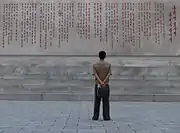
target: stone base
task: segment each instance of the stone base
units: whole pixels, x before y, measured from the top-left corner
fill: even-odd
[[[93,95],[81,94],[80,95],[66,94],[51,93],[43,94],[29,94],[25,93],[27,94],[0,94],[0,100],[7,100],[12,101],[10,100],[17,101],[93,101],[94,99]],[[132,94],[124,94],[120,95],[111,95],[110,97],[110,101],[115,102],[125,101],[134,102],[180,102],[180,94],[172,95],[174,94],[156,94],[152,95],[148,94],[144,95]]]
[[[97,57],[71,57],[49,56],[0,56],[0,99],[9,100],[68,100],[72,101],[75,100],[93,100],[93,93],[94,83],[92,73],[92,64],[99,60]],[[111,100],[116,101],[178,101],[180,93],[180,59],[177,57],[118,57],[108,57],[107,59],[112,65],[112,76],[110,81],[111,95],[112,95]]]

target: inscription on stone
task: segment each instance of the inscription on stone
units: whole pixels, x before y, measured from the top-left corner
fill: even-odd
[[[0,0],[0,54],[45,54],[52,55],[50,54],[67,55],[93,55],[103,49],[109,53],[107,54],[119,55],[123,54],[128,55],[142,55],[146,54],[167,55],[174,55],[179,54],[180,49],[179,41],[180,35],[178,31],[180,16],[180,4],[179,0],[159,0],[155,1],[147,0],[138,1],[134,0],[90,0],[85,1],[83,0],[7,0]]]

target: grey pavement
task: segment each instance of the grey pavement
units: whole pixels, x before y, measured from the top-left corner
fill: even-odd
[[[179,113],[180,107],[180,103],[143,103],[137,102],[133,103],[129,102],[111,102],[111,113],[112,121],[103,121],[101,116],[99,121],[91,121],[92,114],[93,104],[92,102],[40,102],[36,102],[4,101],[0,101],[0,133],[180,133],[180,117]]]

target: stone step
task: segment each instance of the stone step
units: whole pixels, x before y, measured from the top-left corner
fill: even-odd
[[[0,80],[0,88],[25,88],[29,89],[48,88],[52,89],[55,88],[60,88],[65,89],[72,88],[76,89],[77,88],[90,88],[94,86],[94,81],[90,80],[80,81],[81,80],[63,81],[59,81],[51,80],[47,81],[39,80],[29,80],[25,81],[13,80],[12,81]],[[159,81],[155,80],[148,81],[144,80],[129,80],[131,81],[125,80],[111,80],[110,83],[111,86],[117,88],[115,87],[122,88],[122,87],[125,88],[131,87],[138,88],[136,87],[145,88],[151,88],[155,87],[160,88],[167,88],[180,87],[180,82],[177,80],[172,81],[166,80]]]
[[[17,75],[30,78],[48,78],[52,76],[68,77],[75,78],[73,77],[84,76],[92,76],[92,64],[96,62],[96,57],[74,57],[48,56],[44,57],[36,56],[35,57],[31,56],[1,56],[0,65],[0,76],[4,76],[9,75],[7,76]],[[177,58],[150,58],[152,57],[146,58],[135,57],[133,58],[120,57],[116,56],[118,57],[109,57],[108,60],[112,65],[112,71],[113,75],[127,75],[131,76],[146,75],[174,75],[179,76],[180,66],[180,60]]]
[[[8,87],[10,88],[2,88],[0,89],[0,93],[60,93],[77,94],[82,94],[80,93],[88,94],[92,94],[94,91],[94,87],[85,88],[81,87],[82,88],[74,87],[68,87],[70,88],[64,87],[53,87],[49,88],[45,87],[37,88],[12,88]],[[112,86],[110,87],[111,91],[111,94],[132,94],[130,93],[139,94],[168,94],[166,93],[173,94],[180,94],[180,88],[175,88],[161,87],[157,88],[159,87],[133,87],[135,86],[128,87],[116,87]]]
[[[78,95],[62,93],[45,93],[47,94],[39,93],[33,93],[35,94],[26,93],[6,94],[8,93],[4,94],[0,94],[0,100],[6,100],[23,101],[93,101],[94,99],[93,95],[91,94],[78,94]],[[110,101],[123,101],[140,102],[180,102],[180,94],[126,94],[116,95],[116,94],[110,96]]]
[[[22,75],[16,76],[18,75],[14,76],[8,75],[10,76],[1,76],[0,78],[0,82],[10,81],[21,82],[37,82],[42,81],[46,82],[51,81],[57,81],[61,82],[68,81],[93,81],[94,79],[94,77],[92,76],[48,76],[50,77],[42,76],[37,76],[31,77]],[[134,76],[128,75],[113,75],[111,78],[111,80],[118,81],[136,81],[138,80],[143,81],[141,80],[150,81],[160,81],[164,80],[173,81],[180,81],[180,74],[179,76],[161,75],[150,75],[146,74],[144,75],[138,75]]]
[[[67,92],[71,94],[76,93],[82,92],[86,93],[90,93],[94,87],[94,81],[92,80],[63,80],[65,81],[59,80],[48,80],[28,79],[0,79],[0,92],[9,93],[21,93],[25,92],[48,93],[57,92],[55,93],[62,92]],[[180,89],[180,83],[178,79],[177,78],[170,80],[161,79],[157,80],[153,79],[153,78],[149,80],[144,80],[136,78],[132,78],[128,79],[125,77],[120,77],[123,79],[117,80],[113,79],[110,83],[111,88],[113,93],[121,94],[128,93],[152,94],[159,93],[157,94],[172,93],[179,93]]]

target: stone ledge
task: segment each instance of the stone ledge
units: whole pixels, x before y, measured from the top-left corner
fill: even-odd
[[[158,95],[154,95],[154,98],[156,102],[180,102],[180,95],[178,94],[169,94],[171,95],[165,94],[156,94]]]
[[[18,76],[0,76],[0,81],[17,81],[21,82],[33,81],[64,81],[94,81],[94,77],[90,76],[67,76],[54,76],[48,77],[44,76],[38,77],[40,76],[34,77],[30,77],[22,75]],[[180,76],[176,76],[160,75],[151,75],[146,74],[144,75],[138,75],[134,76],[128,75],[116,76],[116,75],[111,77],[111,81],[180,81]]]
[[[142,95],[144,94],[124,94],[122,95],[112,95],[110,98],[111,101],[132,101],[136,102],[134,101],[143,102],[153,102],[154,100],[154,96],[150,94],[145,95],[147,94]]]
[[[32,94],[24,93],[21,93],[17,94],[0,94],[0,100],[6,100],[21,101],[41,101],[42,99],[42,94]]]
[[[54,94],[51,93],[47,94],[43,94],[43,101],[92,101],[93,99],[93,95],[79,94],[80,95],[76,94],[78,95],[68,94]]]
[[[94,97],[93,95],[89,94],[76,94],[76,95],[65,93],[47,93],[45,94],[41,93],[37,94],[25,93],[17,94],[0,94],[0,100],[4,100],[23,101],[93,101]],[[122,101],[137,102],[180,102],[180,94],[121,94],[117,95],[111,95],[110,100],[110,101],[114,101],[118,102]]]

